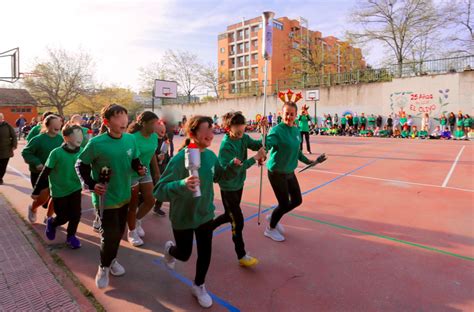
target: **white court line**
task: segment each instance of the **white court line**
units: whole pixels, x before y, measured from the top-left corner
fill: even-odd
[[[451,176],[454,171],[456,165],[465,147],[464,145],[463,145],[457,156],[450,169],[450,170],[447,175],[442,185],[442,186],[444,189],[447,185]]]
[[[30,178],[14,167],[13,167],[10,165],[8,165],[8,168],[20,175],[22,178],[28,181],[30,181]]]
[[[424,186],[429,187],[442,188],[442,186],[431,184],[429,184],[413,182],[398,180],[380,178],[367,176],[349,174],[348,177],[352,177],[364,179],[376,180],[380,181],[397,183],[404,184],[413,185]],[[313,169],[308,169],[312,171],[324,173],[336,175],[344,175],[344,173],[335,172],[323,170]],[[451,187],[444,187],[444,188],[462,191],[469,192],[474,192],[474,190],[468,189],[459,188]]]

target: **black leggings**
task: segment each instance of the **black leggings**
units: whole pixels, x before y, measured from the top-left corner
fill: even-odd
[[[33,188],[34,188],[39,177],[40,173],[41,172],[30,172],[30,181]]]
[[[128,203],[119,208],[111,209],[105,209],[103,212],[103,216],[101,219],[101,238],[100,259],[102,267],[109,267],[112,261],[116,258],[120,243],[122,237],[124,232],[127,219],[128,211]]]
[[[212,249],[213,227],[213,220],[201,225],[195,229],[191,229],[179,230],[173,229],[174,239],[175,237],[176,246],[172,246],[169,251],[170,255],[181,261],[187,261],[191,256],[193,244],[193,233],[195,233],[197,246],[197,252],[198,254],[196,266],[196,271],[194,283],[198,286],[204,284],[206,275],[210,264]]]
[[[302,204],[302,197],[301,192],[298,181],[294,173],[284,174],[286,173],[279,173],[268,171],[268,177],[278,202],[278,205],[273,212],[271,218],[270,224],[270,228],[275,228],[278,223],[284,214],[285,214]]]
[[[232,239],[234,243],[236,253],[239,260],[246,255],[245,246],[243,239],[244,218],[240,206],[242,195],[243,189],[236,191],[225,191],[221,190],[221,197],[224,205],[225,213],[217,217],[214,221],[214,229],[218,227],[223,224],[230,222],[232,229]]]
[[[60,226],[68,222],[67,233],[68,238],[76,234],[78,225],[80,221],[81,215],[81,189],[69,195],[64,197],[53,197],[53,202],[55,209],[56,216],[53,220],[52,226],[56,227]]]
[[[4,159],[0,159],[0,180],[3,180],[4,175],[5,175],[9,160],[10,160],[10,158],[6,158]]]
[[[309,132],[302,132],[300,133],[301,135],[300,149],[302,152],[303,148],[303,138],[307,139],[306,140],[306,146],[307,152],[311,152],[310,141]]]

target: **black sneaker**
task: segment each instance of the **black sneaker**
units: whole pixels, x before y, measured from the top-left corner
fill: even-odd
[[[159,207],[154,207],[153,210],[153,214],[157,215],[158,216],[162,217],[166,216],[166,213]]]

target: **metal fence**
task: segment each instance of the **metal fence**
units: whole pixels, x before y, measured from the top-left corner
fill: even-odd
[[[365,83],[392,81],[393,78],[405,77],[409,77],[474,70],[474,54],[465,56],[406,63],[401,65],[397,64],[393,64],[384,68],[374,69],[369,68],[339,73],[330,73],[277,80],[275,84],[271,84],[267,86],[267,94],[276,94],[280,91],[290,89],[307,89],[340,85],[347,85]],[[220,97],[235,97],[258,96],[264,95],[263,85],[257,83],[244,88],[237,87],[231,90],[220,89]],[[207,96],[192,96],[190,103],[206,102],[215,98],[207,92]],[[179,97],[178,99],[164,103],[166,104],[188,103],[188,97]]]

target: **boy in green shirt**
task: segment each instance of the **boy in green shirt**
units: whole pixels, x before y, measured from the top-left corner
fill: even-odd
[[[365,130],[367,122],[367,118],[366,118],[364,113],[362,113],[360,118],[360,122],[359,123],[360,127],[364,127],[364,131]]]
[[[70,248],[75,249],[80,248],[81,244],[76,235],[77,229],[81,216],[81,191],[82,189],[80,181],[75,170],[75,165],[80,152],[83,138],[81,126],[69,124],[63,128],[62,132],[64,140],[64,144],[60,147],[54,149],[50,154],[39,177],[32,194],[32,199],[37,199],[40,191],[48,187],[48,180],[49,184],[50,195],[53,201],[56,218],[49,217],[46,224],[45,234],[49,240],[55,240],[56,228],[68,222],[66,243]]]
[[[371,130],[372,129],[375,127],[375,122],[376,120],[374,115],[372,113],[372,115],[368,117],[368,126]]]
[[[193,244],[193,239],[195,235],[198,253],[195,278],[192,287],[192,293],[197,299],[201,306],[207,308],[212,305],[212,300],[204,285],[206,275],[210,264],[212,249],[212,242],[214,226],[214,196],[213,183],[231,179],[236,176],[235,167],[243,165],[239,159],[233,158],[226,167],[222,167],[216,155],[209,148],[214,137],[212,129],[213,122],[212,118],[203,116],[192,116],[185,125],[185,130],[188,137],[184,143],[183,148],[171,159],[154,191],[155,198],[162,202],[170,202],[170,210],[169,215],[176,244],[172,241],[167,241],[164,250],[164,262],[170,269],[174,269],[176,259],[187,262],[192,252]],[[199,162],[198,177],[190,173],[190,168],[186,169],[186,159],[193,159],[198,152]],[[194,194],[200,189],[200,194]]]
[[[298,124],[300,131],[301,136],[300,149],[302,152],[303,148],[303,141],[305,138],[306,142],[306,148],[308,153],[312,155],[311,150],[309,132],[309,124],[311,120],[311,119],[308,113],[308,108],[305,104],[302,108],[302,113],[298,118]]]
[[[253,140],[249,135],[245,134],[245,117],[239,112],[230,112],[223,116],[223,123],[228,132],[224,137],[221,144],[218,157],[219,161],[222,166],[226,166],[232,159],[237,158],[244,164],[237,169],[238,175],[232,179],[220,181],[221,196],[225,211],[225,213],[214,219],[214,227],[216,228],[221,225],[230,222],[232,227],[232,239],[235,245],[235,248],[240,266],[249,267],[256,265],[259,261],[255,258],[250,256],[246,253],[243,237],[244,219],[240,206],[246,174],[246,170],[265,157],[266,153],[262,146],[261,140]],[[253,157],[248,159],[247,153],[247,149],[259,152]]]
[[[38,122],[35,126],[31,128],[26,138],[26,139],[28,143],[31,139],[40,134],[42,125],[45,118],[51,115],[55,114],[47,110],[47,112],[44,112],[41,119],[41,122]]]
[[[93,207],[100,207],[101,233],[100,263],[95,280],[97,288],[106,288],[109,283],[109,273],[115,276],[125,275],[125,269],[118,262],[116,258],[121,239],[124,232],[127,218],[128,206],[131,196],[131,181],[134,170],[141,176],[145,175],[146,169],[140,162],[136,140],[131,134],[125,133],[128,122],[127,110],[122,106],[115,104],[110,104],[102,109],[101,113],[106,132],[90,140],[80,155],[76,167],[83,186],[92,192]],[[109,169],[111,179],[105,184],[99,179],[105,168]]]

